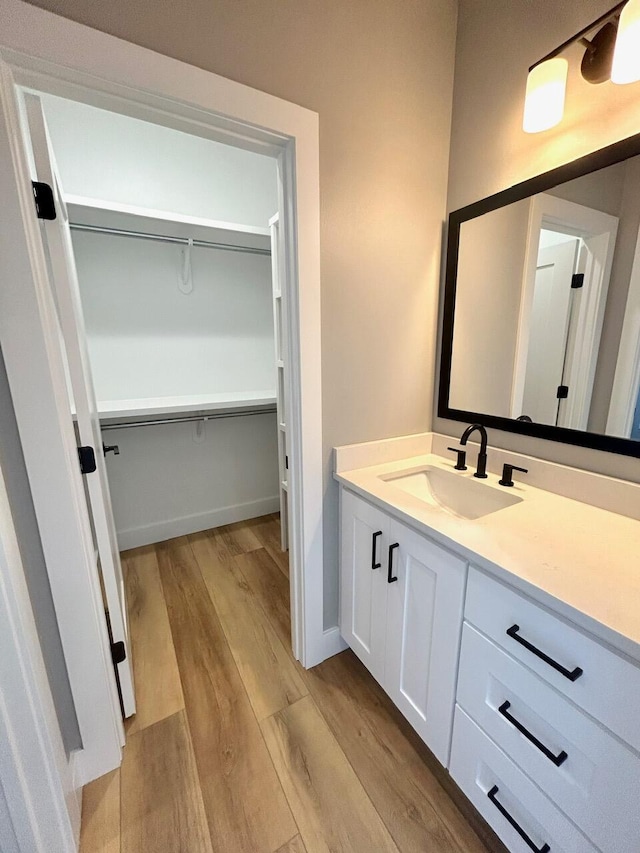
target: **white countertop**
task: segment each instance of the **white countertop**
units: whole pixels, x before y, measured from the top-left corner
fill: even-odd
[[[452,461],[430,454],[334,474],[335,478],[346,487],[385,509],[397,518],[463,556],[471,562],[523,591],[621,651],[640,661],[640,521],[521,483],[507,491],[523,498],[521,502],[475,520],[461,518],[410,495],[380,477],[428,464],[450,471],[461,477],[473,477],[473,470],[456,472]],[[480,481],[503,491],[497,474],[489,474],[489,479]]]

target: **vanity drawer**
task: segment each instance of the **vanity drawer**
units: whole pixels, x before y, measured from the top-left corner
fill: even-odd
[[[460,707],[456,706],[450,768],[451,776],[512,853],[597,853],[595,849],[584,836],[496,745],[492,742]],[[607,846],[608,853],[623,853],[624,848],[614,848]],[[631,853],[630,847],[624,853]]]
[[[640,751],[640,721],[637,710],[640,706],[640,668],[605,647],[565,621],[506,586],[471,567],[469,574],[465,611],[465,619],[479,629],[575,703],[636,749]]]
[[[632,806],[637,800],[640,789],[640,758],[520,663],[465,622],[463,633],[457,696],[457,703],[529,777],[603,850],[631,850],[640,838],[640,810]]]

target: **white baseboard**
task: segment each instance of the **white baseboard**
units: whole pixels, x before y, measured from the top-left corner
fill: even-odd
[[[324,630],[323,635],[323,643],[325,656],[324,660],[339,653],[347,649],[348,645],[342,637],[338,625],[329,629]]]
[[[279,497],[274,496],[247,503],[225,507],[183,517],[161,521],[153,524],[121,530],[117,532],[119,550],[123,551],[228,524],[277,512],[280,508]]]
[[[336,626],[331,628],[324,630],[316,647],[314,642],[314,649],[310,654],[306,663],[306,668],[309,669],[321,663],[325,660],[347,649],[349,647],[340,634],[339,627]]]

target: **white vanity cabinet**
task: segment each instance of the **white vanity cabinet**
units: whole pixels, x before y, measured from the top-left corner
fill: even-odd
[[[513,853],[527,853],[531,850],[581,853],[597,849],[611,853],[633,853],[640,850],[640,812],[638,808],[640,784],[639,741],[640,669],[635,663],[617,654],[560,617],[471,566],[466,597],[450,769],[450,774]]]
[[[520,502],[491,510],[477,520],[460,516],[419,494],[399,488],[396,481],[421,471],[446,470],[451,477],[452,464],[431,453],[388,462],[380,459],[398,452],[397,446],[359,446],[336,453],[337,478],[341,485],[341,633],[448,771],[458,787],[512,853],[640,853],[640,645],[637,556],[640,545],[640,521],[529,487],[520,488]],[[460,477],[459,492],[468,495],[480,484]],[[407,449],[418,450],[414,436]]]
[[[341,633],[345,640],[385,690],[439,760],[446,766],[449,754],[467,565],[464,561],[347,490],[343,490],[341,509]]]
[[[390,520],[387,514],[349,492],[343,490],[341,502],[341,575],[340,629],[344,639],[378,682],[384,682],[387,602],[388,596],[383,552],[388,541]]]

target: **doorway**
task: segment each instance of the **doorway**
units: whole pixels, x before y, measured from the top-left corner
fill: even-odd
[[[126,588],[118,552],[276,512],[287,518],[286,426],[288,358],[282,335],[287,293],[286,281],[272,278],[278,254],[277,170],[271,158],[80,104],[28,92],[24,94],[24,135],[31,147],[35,180],[52,189],[55,217],[43,218],[41,229],[66,357],[70,410],[76,420],[79,444],[91,457],[85,482],[120,700],[125,718],[136,714]]]
[[[29,88],[113,109],[218,140],[223,138],[245,149],[266,153],[278,162],[278,190],[284,273],[292,284],[290,314],[284,321],[293,358],[287,382],[292,389],[290,418],[293,437],[287,450],[292,576],[293,653],[309,667],[339,648],[333,631],[326,637],[322,623],[322,544],[316,535],[321,526],[322,482],[320,445],[317,142],[317,117],[307,111],[202,72],[196,82],[186,65],[183,73],[164,57],[154,57],[155,79],[165,82],[150,86],[145,77],[151,66],[139,61],[139,49],[95,33],[104,44],[94,56],[107,57],[112,69],[97,76],[85,52],[77,63],[83,71],[69,70],[71,52],[57,39],[34,40],[32,47],[60,64],[43,72],[38,60],[7,55],[11,65],[3,67],[3,105],[10,120],[3,143],[7,161],[17,164],[15,173],[5,176],[5,190],[17,203],[5,206],[4,215],[14,217],[5,233],[15,235],[4,262],[22,264],[22,291],[9,287],[3,296],[3,306],[12,308],[13,329],[5,322],[0,330],[6,349],[8,371],[49,570],[55,576],[52,585],[84,745],[77,778],[81,784],[118,764],[122,739],[113,710],[113,693],[105,680],[109,650],[108,639],[98,617],[102,606],[89,527],[79,514],[82,495],[74,437],[63,421],[63,405],[66,389],[46,288],[48,284],[28,180],[28,164],[20,148],[13,82]],[[75,530],[62,541],[51,518],[53,506]],[[28,366],[20,357],[25,336],[36,349]],[[78,619],[84,619],[89,632],[78,645]],[[77,606],[85,591],[94,611]],[[69,564],[80,571],[69,590]],[[34,292],[24,301],[25,282],[33,282]],[[26,373],[40,370],[37,388]],[[305,276],[305,293],[297,291],[299,274]],[[39,419],[32,418],[36,390]],[[60,450],[58,469],[52,463],[54,451]],[[52,492],[57,471],[61,488]],[[57,445],[50,442],[49,432],[55,432]],[[47,445],[48,459],[39,450]],[[11,41],[11,28],[3,37]],[[59,617],[65,606],[67,619]]]
[[[586,429],[590,411],[593,386],[618,226],[618,218],[587,206],[544,193],[531,198],[511,401],[511,416],[544,424],[582,430]]]

